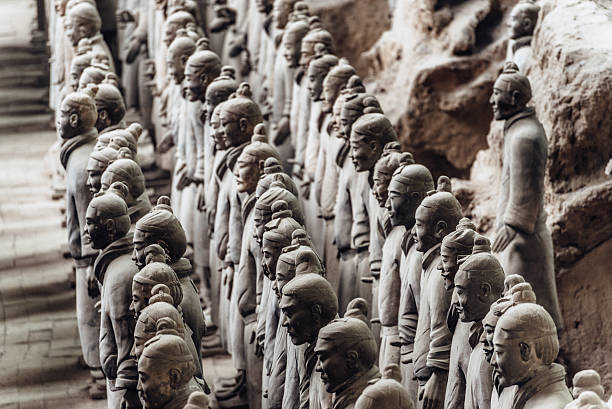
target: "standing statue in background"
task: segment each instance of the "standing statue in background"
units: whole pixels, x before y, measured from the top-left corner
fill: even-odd
[[[413,354],[414,372],[419,384],[419,399],[426,408],[441,408],[444,402],[448,375],[452,335],[447,325],[447,316],[450,306],[452,293],[446,290],[443,278],[437,269],[441,259],[440,250],[442,239],[449,233],[454,231],[461,218],[461,206],[450,190],[450,180],[442,175],[438,181],[437,191],[431,192],[421,203],[416,212],[416,249],[423,254],[420,288],[420,301]]]
[[[565,383],[565,370],[561,365],[554,363],[559,351],[559,342],[557,336],[557,330],[551,316],[542,306],[531,303],[523,303],[514,306],[503,313],[496,326],[493,339],[494,350],[491,362],[494,369],[494,377],[498,380],[500,387],[507,388],[516,385],[512,399],[508,402],[501,402],[500,409],[561,409],[573,399]]]
[[[131,225],[125,200],[128,195],[128,187],[121,182],[115,182],[107,192],[92,199],[87,210],[87,221],[86,230],[94,249],[100,250],[93,267],[95,276],[102,286],[102,300],[100,334],[100,362],[107,381],[108,409],[119,409],[123,397],[132,402],[138,401],[135,388],[124,389],[117,380],[129,367],[134,365],[130,356],[134,340],[134,316],[130,308],[132,297],[131,290],[132,278],[139,270],[131,258],[133,247],[131,236],[127,236]]]
[[[67,12],[66,35],[74,48],[78,46],[80,40],[87,37],[90,41],[92,55],[101,54],[107,57],[110,70],[115,71],[114,61],[109,48],[100,32],[102,21],[96,6],[86,2],[82,2],[71,7]]]
[[[493,252],[500,253],[500,259],[507,275],[514,274],[522,275],[533,287],[537,297],[537,302],[549,311],[558,329],[564,328],[557,293],[553,260],[553,248],[551,234],[546,224],[546,213],[544,209],[544,183],[547,155],[547,139],[544,128],[537,118],[535,110],[527,105],[533,95],[528,77],[520,73],[516,64],[508,61],[494,85],[493,93],[490,100],[496,120],[504,120],[504,149],[501,188],[496,219],[496,236],[492,248]]]
[[[60,160],[66,172],[66,213],[69,251],[76,264],[76,285],[77,317],[80,341],[85,363],[91,368],[94,381],[89,390],[90,396],[96,399],[105,398],[106,385],[100,370],[99,337],[100,331],[100,316],[94,305],[99,299],[99,288],[93,272],[93,265],[95,254],[84,234],[87,208],[92,196],[87,184],[87,163],[95,145],[98,133],[95,127],[97,113],[94,98],[98,88],[91,84],[86,90],[69,94],[62,102],[57,127],[58,132],[63,141],[60,152]]]
[[[462,334],[463,340],[453,336],[453,348],[451,352],[451,363],[459,361],[458,366],[450,368],[447,396],[452,383],[464,388],[462,400],[460,401],[450,399],[453,408],[490,408],[493,373],[493,369],[484,358],[483,346],[480,340],[484,330],[482,321],[490,309],[491,305],[501,297],[504,287],[504,272],[497,258],[490,253],[490,241],[484,237],[477,235],[473,240],[473,252],[462,262],[454,279],[453,299],[456,304],[456,311],[462,324],[469,326],[466,332],[455,331]],[[452,382],[457,367],[461,368],[462,385],[457,382]],[[459,359],[454,359],[454,354],[459,355]]]
[[[102,134],[116,129],[125,128],[126,126],[124,119],[126,109],[123,98],[119,89],[114,85],[114,81],[111,74],[108,74],[99,86],[95,97],[95,101],[98,114],[98,118],[96,124],[99,134]]]
[[[533,33],[537,23],[540,6],[533,0],[520,0],[513,8],[509,19],[508,26],[510,37],[506,59],[514,62],[523,74],[525,71],[526,65],[531,57],[531,44]]]

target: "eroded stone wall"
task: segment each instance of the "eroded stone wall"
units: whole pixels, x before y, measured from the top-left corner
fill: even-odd
[[[610,265],[612,245],[612,178],[603,173],[612,152],[612,42],[603,40],[612,38],[612,6],[609,2],[590,0],[540,0],[541,11],[533,42],[533,61],[526,68],[533,87],[533,103],[550,139],[546,181],[546,205],[555,248],[555,263],[558,287],[566,329],[561,336],[562,353],[572,371],[593,367],[601,373],[609,390],[612,386],[612,362],[612,285]],[[515,1],[455,0],[409,0],[398,3],[392,28],[361,58],[368,70],[369,89],[378,96],[385,111],[397,127],[404,148],[413,152],[416,160],[430,167],[434,176],[448,174],[462,179],[454,179],[454,186],[466,213],[476,221],[483,232],[492,237],[501,162],[502,123],[492,121],[491,109],[488,103],[494,81],[502,67],[507,47],[505,22]]]

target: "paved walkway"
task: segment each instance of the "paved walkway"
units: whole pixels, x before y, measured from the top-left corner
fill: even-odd
[[[81,354],[75,312],[75,293],[70,284],[72,261],[63,257],[67,233],[62,225],[64,201],[51,201],[51,180],[45,155],[57,136],[51,126],[51,114],[45,108],[46,86],[39,79],[45,76],[42,66],[46,58],[29,49],[29,34],[34,16],[34,0],[0,0],[0,109],[0,408],[101,409],[106,407],[106,400],[94,401],[88,398],[89,371],[79,364]],[[228,377],[233,372],[230,358],[226,356],[207,358],[204,362],[205,376],[211,385],[219,376]]]

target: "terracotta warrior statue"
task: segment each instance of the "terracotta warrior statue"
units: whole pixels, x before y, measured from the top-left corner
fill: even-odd
[[[131,258],[133,247],[131,236],[127,235],[131,225],[125,200],[128,195],[128,187],[121,182],[114,182],[106,193],[92,199],[87,209],[86,220],[86,230],[93,249],[100,250],[93,267],[94,273],[102,287],[101,293],[102,299],[100,334],[100,362],[107,381],[108,392],[107,397],[109,408],[120,409],[122,397],[129,395],[133,401],[136,396],[135,384],[130,386],[129,391],[116,384],[117,378],[135,363],[131,362],[130,353],[133,345],[134,317],[130,310],[131,296],[130,288],[133,276],[139,271]]]
[[[209,262],[210,258],[209,250],[210,246],[209,235],[208,217],[202,206],[206,207],[205,194],[205,181],[210,178],[212,172],[214,143],[211,137],[206,132],[209,128],[206,118],[202,119],[207,87],[221,73],[221,60],[216,54],[208,49],[208,38],[202,37],[196,43],[196,51],[188,59],[185,66],[185,81],[189,108],[187,112],[189,116],[186,126],[191,130],[190,135],[194,138],[195,148],[190,143],[191,152],[186,152],[188,162],[187,168],[190,181],[194,184],[190,187],[193,191],[194,197],[193,203],[185,206],[193,206],[190,210],[193,215],[194,231],[193,237],[194,263],[194,269],[203,287],[209,282],[210,270]],[[202,287],[202,294],[209,294],[210,290]],[[208,319],[212,324],[212,318],[208,309]],[[203,202],[199,202],[201,198],[205,198]]]
[[[87,207],[93,197],[87,185],[87,162],[96,142],[97,132],[95,125],[97,113],[94,99],[98,86],[92,85],[83,91],[69,94],[62,100],[57,126],[58,132],[63,141],[60,152],[60,160],[66,172],[66,211],[69,251],[76,264],[76,283],[77,317],[81,346],[85,362],[94,371],[100,372],[99,336],[100,316],[95,307],[99,294],[99,288],[93,272],[93,264],[96,253],[91,247],[84,235]],[[104,397],[106,386],[94,383],[90,389],[90,396],[100,399]]]
[[[401,222],[401,217],[393,217],[388,191],[389,184],[392,176],[399,167],[414,164],[413,156],[407,152],[402,152],[398,142],[391,142],[386,145],[380,158],[376,163],[373,173],[373,185],[372,192],[377,202],[378,212],[376,230],[379,240],[384,241],[382,249],[381,264],[379,276],[374,276],[373,287],[373,317],[380,317],[381,326],[380,333],[381,340],[380,344],[379,367],[384,368],[391,364],[399,366],[400,362],[400,348],[398,322],[398,314],[401,294],[400,279],[401,247],[407,228],[402,224],[393,225],[392,221]],[[395,207],[395,211],[405,211],[406,207],[400,208]],[[395,195],[395,201],[400,196]]]
[[[68,80],[68,87],[64,88],[68,91],[73,92],[78,90],[79,82],[81,75],[86,68],[90,66],[92,62],[92,58],[91,47],[86,39],[82,39],[79,43],[78,49],[77,53],[72,60],[70,68],[70,77]],[[88,43],[87,47],[81,47],[81,43],[86,42]]]
[[[571,391],[575,400],[567,405],[563,409],[595,408],[593,409],[609,409],[609,404],[605,404],[605,392],[603,387],[601,384],[601,376],[594,370],[588,369],[577,372],[574,376],[572,381],[573,387]]]
[[[531,44],[533,33],[537,23],[540,6],[533,0],[520,0],[514,7],[511,12],[508,23],[507,22],[510,38],[507,54],[507,60],[516,63],[520,71],[524,73],[527,63],[531,57]]]
[[[532,96],[531,88],[528,78],[520,73],[516,64],[510,62],[505,64],[503,71],[495,82],[493,93],[490,100],[496,120],[504,120],[504,148],[501,190],[496,218],[496,236],[492,248],[494,252],[499,253],[506,274],[521,274],[533,287],[538,301],[552,316],[558,329],[564,328],[557,294],[553,261],[553,254],[551,233],[546,225],[546,213],[544,209],[544,183],[547,155],[547,139],[544,128],[537,118],[534,109],[526,106]]]
[[[67,37],[75,49],[78,45],[80,40],[84,38],[89,38],[93,54],[101,53],[108,57],[109,65],[110,70],[114,72],[115,69],[112,55],[109,48],[100,32],[102,22],[96,5],[86,2],[81,2],[69,8],[66,15],[67,21],[65,28]]]
[[[400,358],[403,384],[408,391],[416,407],[417,386],[414,380],[414,371],[412,359],[420,298],[420,286],[422,263],[422,255],[416,248],[414,235],[415,213],[428,191],[434,190],[433,176],[425,166],[416,164],[401,165],[393,174],[388,189],[388,203],[390,210],[390,219],[393,226],[404,226],[406,232],[402,240],[399,271],[400,283],[400,296],[398,314],[398,327],[400,342]]]
[[[124,183],[128,188],[128,195],[125,200],[129,207],[128,212],[133,225],[144,216],[151,211],[151,204],[147,193],[145,189],[145,183],[144,176],[140,167],[131,157],[131,153],[128,148],[123,147],[118,150],[118,159],[109,164],[101,177],[101,190],[105,192],[114,182],[119,181]]]
[[[491,364],[501,387],[506,388],[516,385],[512,400],[508,402],[500,402],[500,408],[545,408],[550,409],[563,408],[573,399],[565,383],[565,370],[561,365],[554,363],[559,351],[559,344],[557,334],[557,329],[551,316],[543,306],[531,303],[522,303],[509,308],[500,318],[496,326],[493,339],[494,349]]]
[[[137,222],[134,231],[134,259],[139,268],[144,268],[146,261],[146,255],[144,250],[151,244],[159,244],[167,254],[167,263],[175,272],[179,278],[183,296],[180,305],[186,322],[193,332],[192,338],[199,354],[201,350],[201,340],[205,332],[205,325],[202,310],[196,288],[190,277],[191,273],[191,263],[184,256],[186,249],[186,240],[185,233],[178,219],[173,215],[169,200],[165,195],[158,199],[156,207]]]
[[[362,197],[362,202],[369,222],[368,255],[367,260],[359,260],[359,276],[362,282],[372,278],[377,279],[380,274],[383,240],[378,233],[378,226],[379,214],[386,210],[379,206],[375,196],[371,194],[372,190],[371,182],[375,165],[382,154],[384,146],[388,143],[397,141],[397,135],[390,121],[381,113],[371,113],[367,110],[353,124],[349,135],[350,155],[358,175],[358,188]],[[372,300],[372,291],[377,291],[377,282],[366,296],[361,295],[368,300]]]
[[[337,249],[334,243],[334,210],[338,190],[339,170],[336,160],[341,150],[345,146],[344,139],[334,137],[334,124],[333,107],[340,94],[341,89],[344,89],[349,78],[355,74],[355,70],[342,58],[337,65],[331,68],[323,80],[322,91],[321,111],[324,116],[320,128],[320,147],[313,189],[315,200],[318,205],[319,217],[323,218],[323,245],[324,249],[323,254],[328,273],[328,279],[337,293],[340,279],[339,261],[337,255]]]
[[[290,17],[297,0],[275,0],[273,4],[273,26],[271,32],[270,47],[267,51],[268,64],[266,68],[269,72],[264,93],[273,92],[270,98],[272,139],[274,144],[283,151],[283,157],[285,153],[281,147],[286,148],[289,144],[285,143],[291,132],[290,125],[290,118],[293,82],[295,71],[299,64],[299,49],[302,39],[308,30],[308,25],[304,18],[292,19]],[[291,153],[289,148],[287,153]],[[279,40],[278,44],[274,44]]]
[[[119,129],[99,135],[97,145],[106,140],[108,134],[108,146],[118,150],[121,148],[128,148],[134,161],[138,161],[138,142],[143,130],[142,126],[137,123],[132,123],[125,129]]]
[[[244,224],[241,240],[241,251],[239,264],[232,293],[232,302],[235,314],[230,314],[230,322],[232,326],[232,339],[242,337],[242,342],[232,342],[232,355],[242,353],[246,362],[245,375],[249,407],[256,408],[261,405],[262,379],[262,358],[258,343],[252,337],[256,332],[258,321],[261,317],[258,313],[258,300],[261,295],[261,289],[265,286],[261,272],[261,249],[256,240],[256,228],[254,220],[255,191],[261,172],[261,166],[267,158],[273,157],[280,161],[280,156],[278,152],[267,140],[264,124],[259,124],[255,126],[251,144],[244,148],[237,160],[234,170],[234,175],[238,193],[247,195],[242,204],[242,210],[241,219]],[[236,349],[242,347],[242,352]]]
[[[327,391],[332,394],[332,407],[337,409],[354,408],[357,400],[369,384],[377,381],[381,377],[376,365],[377,355],[377,345],[371,330],[362,320],[354,318],[343,318],[334,320],[320,330],[315,350],[318,359],[317,370],[321,375]]]
[[[185,65],[188,59],[196,50],[196,43],[189,35],[187,29],[179,29],[174,39],[168,47],[167,59],[168,75],[172,79],[171,92],[168,100],[170,132],[172,136],[176,151],[171,194],[172,206],[186,233],[188,248],[192,249],[193,239],[193,214],[195,210],[195,191],[191,181],[190,176],[195,168],[195,161],[190,160],[191,155],[195,156],[196,148],[195,139],[192,128],[188,126],[189,122],[191,105],[184,97],[183,83],[185,76]]]
[[[447,318],[447,324],[453,335],[450,354],[449,375],[445,400],[445,407],[459,408],[463,406],[465,398],[466,380],[469,361],[473,346],[469,343],[472,324],[459,320],[459,314],[457,310],[457,292],[453,293],[455,276],[459,267],[460,262],[473,252],[476,226],[467,218],[462,218],[454,231],[443,238],[440,250],[441,256],[441,274],[445,281],[445,287],[452,295],[451,303]]]
[[[390,364],[383,370],[381,379],[365,388],[355,403],[355,409],[374,409],[378,408],[399,409],[413,409],[414,406],[408,393],[401,383],[401,373],[399,367],[394,364]]]
[[[311,247],[312,245],[306,231],[302,229],[293,230],[291,245],[284,248],[279,256],[276,264],[275,277],[272,290],[276,296],[276,310],[268,314],[267,324],[274,322],[276,329],[272,325],[266,325],[265,345],[273,344],[273,354],[269,368],[264,367],[264,375],[268,376],[268,388],[265,392],[267,399],[267,404],[270,409],[291,408],[299,407],[299,381],[298,368],[291,365],[298,362],[294,359],[290,362],[288,368],[287,355],[295,357],[296,347],[289,340],[286,326],[278,325],[279,322],[283,322],[285,318],[278,306],[284,286],[297,275],[311,273],[323,275],[325,271],[318,256]],[[294,379],[286,383],[287,376],[294,375]],[[276,314],[274,319],[270,318],[272,314]],[[287,396],[284,395],[287,388]]]
[[[132,285],[134,295],[138,297],[144,294],[141,287],[151,288],[145,304],[142,298],[138,298],[138,302],[133,302],[133,307],[137,311],[137,319],[134,331],[134,356],[139,359],[147,342],[155,336],[162,328],[173,331],[184,340],[192,356],[195,369],[193,382],[202,388],[206,393],[210,393],[208,386],[203,379],[202,364],[199,360],[198,353],[191,337],[193,333],[185,323],[181,312],[177,309],[180,299],[180,293],[177,292],[180,286],[177,287],[178,280],[173,270],[162,261],[158,261],[158,248],[150,251],[155,254],[149,258],[149,264],[137,276],[139,282],[134,281]],[[147,279],[151,280],[147,284],[143,284]],[[167,282],[170,287],[162,283]],[[165,254],[162,249],[161,255]]]
[[[341,311],[345,308],[348,302],[360,294],[371,299],[371,286],[359,283],[360,273],[364,273],[369,266],[370,220],[366,205],[370,199],[365,193],[366,182],[360,179],[367,179],[368,175],[364,173],[355,180],[356,170],[353,161],[348,157],[350,150],[349,138],[353,123],[364,113],[380,112],[380,107],[376,99],[365,92],[365,88],[359,77],[354,76],[349,79],[346,92],[343,98],[337,98],[336,105],[339,105],[340,115],[336,117],[337,126],[336,137],[343,138],[346,146],[341,149],[336,160],[340,170],[334,220],[335,241],[340,257],[339,263],[340,281],[338,294]]]
[[[112,77],[107,74],[106,79],[98,86],[98,90],[95,99],[98,115],[96,123],[96,127],[101,135],[102,134],[117,129],[127,127],[123,119],[126,113],[126,109],[123,98],[119,90],[113,83]]]
[[[442,407],[446,391],[452,335],[447,325],[447,315],[449,311],[452,293],[445,288],[444,280],[437,270],[441,260],[440,250],[442,239],[449,233],[455,230],[461,218],[461,205],[451,192],[450,180],[443,175],[438,181],[437,191],[429,192],[418,208],[415,215],[416,247],[422,254],[422,269],[420,287],[420,303],[418,311],[418,320],[415,338],[413,357],[415,375],[419,384],[419,398],[426,407]]]
[[[94,150],[90,155],[86,168],[88,175],[87,182],[87,186],[91,192],[92,196],[99,192],[101,188],[101,176],[111,162],[115,161],[118,157],[118,151],[110,147],[106,147],[99,150]]]
[[[173,334],[161,334],[148,341],[138,362],[138,370],[139,376],[138,385],[145,409],[183,409],[191,394],[199,389],[190,383],[195,371],[195,367],[192,356],[186,344],[180,336]]]
[[[257,185],[256,194],[258,200],[271,186],[273,182],[278,182],[297,198],[299,196],[299,192],[297,186],[293,180],[292,177],[285,173],[281,165],[280,161],[274,158],[269,158],[264,162],[263,169],[263,173]]]
[[[213,158],[205,163],[205,191],[198,195],[198,206],[204,209],[207,216],[209,228],[209,255],[211,312],[211,319],[219,328],[220,341],[227,346],[226,328],[225,321],[219,319],[221,302],[220,300],[221,280],[223,265],[222,260],[218,257],[216,237],[217,237],[216,229],[220,227],[217,223],[217,204],[221,187],[220,183],[226,172],[231,179],[231,171],[227,171],[226,158],[226,149],[225,142],[220,132],[220,118],[221,104],[238,89],[239,83],[234,79],[235,71],[232,67],[225,66],[221,69],[221,74],[210,83],[207,88],[203,114],[205,118],[205,129],[204,133],[208,143],[212,142],[214,146],[212,150]],[[227,241],[227,234],[224,239]]]
[[[320,397],[325,395],[322,374],[314,370],[317,363],[317,357],[315,351],[320,330],[328,324],[337,316],[338,306],[337,298],[329,282],[320,275],[313,273],[296,276],[282,288],[282,295],[279,305],[285,318],[281,325],[286,327],[292,343],[296,346],[303,346],[295,350],[297,356],[287,357],[287,368],[291,365],[298,367],[299,379],[299,408],[316,408],[329,407],[330,402],[321,402]],[[287,383],[284,390],[287,396]],[[374,351],[373,363],[376,358]],[[291,363],[291,359],[298,362]]]
[[[460,339],[455,335],[453,337],[446,402],[445,407],[490,407],[492,386],[492,368],[484,358],[483,346],[480,339],[484,331],[482,321],[489,311],[492,304],[500,298],[503,292],[504,273],[500,263],[490,252],[490,241],[484,237],[477,235],[473,240],[473,253],[462,262],[454,279],[453,299],[456,304],[456,310],[462,324],[469,324],[467,331],[460,331],[459,327],[455,330],[455,334],[461,333],[464,339]]]
[[[209,409],[209,399],[205,394],[201,392],[196,391],[191,393],[188,400],[187,404],[182,409]]]
[[[220,111],[220,123],[219,132],[225,143],[225,160],[226,170],[220,172],[218,183],[219,189],[216,208],[216,216],[214,228],[214,236],[217,256],[223,266],[223,280],[221,288],[220,315],[220,321],[229,322],[230,303],[234,273],[240,261],[243,228],[242,211],[242,204],[246,198],[237,191],[237,183],[233,176],[237,160],[243,150],[250,142],[255,126],[263,121],[261,112],[257,104],[251,99],[250,86],[243,82],[234,96],[222,104]],[[237,366],[236,369],[245,369]]]

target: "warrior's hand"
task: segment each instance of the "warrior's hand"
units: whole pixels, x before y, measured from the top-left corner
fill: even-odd
[[[517,232],[512,226],[506,224],[498,231],[493,243],[492,250],[493,253],[498,253],[503,251],[514,238]]]
[[[157,146],[157,152],[162,154],[168,152],[174,145],[174,139],[171,132],[167,132],[163,137],[159,144]]]
[[[447,381],[447,372],[434,370],[431,376],[419,394],[419,400],[423,400],[423,409],[442,409],[444,405],[445,392]]]
[[[96,278],[93,270],[93,266],[89,266],[86,271],[86,275],[88,290],[88,294],[90,298],[96,298],[100,295],[100,291],[97,278]]]
[[[276,146],[281,146],[290,134],[290,124],[289,117],[283,116],[280,120],[276,126],[274,130],[273,141]]]

